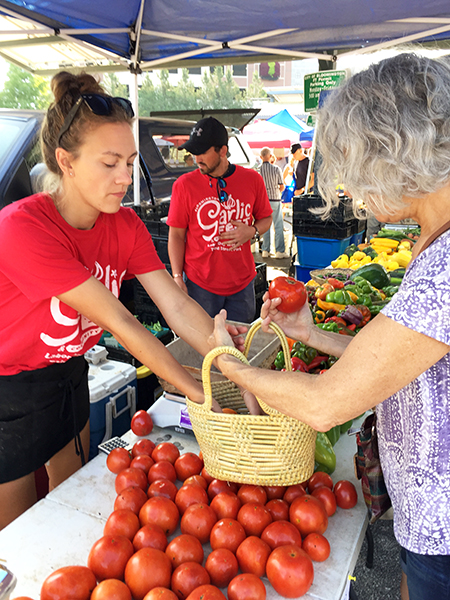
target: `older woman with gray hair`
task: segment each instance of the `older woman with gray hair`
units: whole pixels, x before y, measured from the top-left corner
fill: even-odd
[[[299,372],[285,373],[248,367],[229,355],[222,355],[217,362],[225,375],[280,411],[306,422],[319,431],[325,431],[376,406],[380,455],[385,479],[394,510],[394,531],[400,545],[403,571],[402,599],[421,600],[450,599],[450,219],[450,63],[401,53],[353,76],[333,93],[319,112],[317,139],[322,158],[319,186],[329,210],[338,203],[336,184],[340,182],[355,200],[362,200],[380,221],[391,222],[411,217],[421,225],[421,235],[414,248],[411,262],[398,292],[387,306],[353,338],[324,331],[314,325],[307,304],[298,313],[284,314],[277,310],[280,299],[266,300],[262,312],[265,327],[272,321],[280,325],[287,335],[329,354],[340,357],[333,367],[319,377]],[[231,344],[222,314],[215,318],[215,345]]]

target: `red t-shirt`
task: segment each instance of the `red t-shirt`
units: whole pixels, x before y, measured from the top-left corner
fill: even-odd
[[[100,214],[92,230],[78,230],[69,225],[59,214],[51,198],[45,194],[36,194],[5,207],[0,213],[0,375],[9,375],[45,367],[52,363],[64,362],[74,356],[82,355],[98,341],[102,332],[101,328],[55,297],[87,281],[91,275],[100,281],[118,298],[122,280],[147,272],[165,268],[156,252],[149,233],[134,211],[123,207],[115,214]]]
[[[236,220],[250,225],[256,220],[270,216],[272,212],[263,179],[257,172],[237,166],[234,173],[225,179],[226,185],[224,190],[228,195],[228,201],[220,203],[217,191],[217,180],[201,173],[198,169],[182,176],[176,180],[173,186],[167,225],[178,228],[187,229],[184,270],[189,279],[204,289],[215,294],[227,296],[237,293],[246,287],[256,275],[255,265],[249,241],[234,250],[220,241],[219,235],[230,227],[230,220]]]

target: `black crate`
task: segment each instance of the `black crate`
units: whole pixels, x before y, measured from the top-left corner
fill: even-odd
[[[367,224],[367,220],[365,219],[355,219],[355,222],[353,228],[352,234],[357,234],[362,232],[365,231]]]
[[[267,288],[267,263],[255,263],[256,272],[256,276],[254,280],[254,286],[256,294],[262,291],[266,292]]]
[[[356,219],[354,219],[345,224],[337,224],[329,220],[325,221],[320,221],[313,223],[309,221],[293,221],[293,232],[295,236],[316,238],[337,239],[343,239],[353,235]]]
[[[156,251],[159,257],[163,263],[170,263],[168,251],[168,238],[164,238],[155,236],[152,236],[152,239],[155,246]]]
[[[294,196],[293,201],[293,224],[296,221],[308,221],[312,223],[316,223],[322,221],[321,216],[311,213],[310,209],[322,208],[326,205],[322,197],[317,195],[303,195],[301,196]],[[349,220],[353,220],[354,217],[352,201],[344,196],[337,207],[333,207],[327,220],[329,220],[338,225],[346,224]]]
[[[152,237],[156,236],[160,238],[168,239],[169,231],[169,226],[165,223],[161,221],[156,220],[142,219]]]

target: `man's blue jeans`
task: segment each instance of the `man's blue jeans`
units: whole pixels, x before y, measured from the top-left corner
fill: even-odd
[[[249,284],[241,291],[229,296],[223,296],[212,293],[202,288],[187,278],[186,283],[189,296],[192,298],[212,317],[218,314],[222,308],[227,309],[227,319],[245,323],[250,323],[255,319],[256,305],[254,283],[253,281]]]
[[[262,249],[260,250],[270,252],[271,231],[274,229],[275,233],[275,252],[285,252],[284,230],[282,212],[282,205],[281,201],[271,201],[270,202],[273,212],[272,216],[273,222],[270,228],[263,236]]]

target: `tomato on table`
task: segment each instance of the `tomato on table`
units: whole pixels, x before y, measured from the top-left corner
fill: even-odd
[[[98,584],[92,593],[90,600],[132,600],[131,592],[128,587],[124,582],[117,579],[106,579]]]
[[[264,584],[260,578],[251,573],[244,573],[236,576],[229,584],[227,590],[228,600],[265,600],[266,596],[266,590]]]
[[[311,495],[313,491],[321,486],[325,486],[332,490],[334,485],[332,479],[330,475],[324,472],[316,471],[310,478],[308,482],[308,491]]]
[[[235,553],[240,544],[246,539],[246,533],[243,526],[239,522],[238,520],[230,518],[224,518],[216,522],[213,527],[210,534],[210,543],[213,550],[220,548],[226,548],[232,552]]]
[[[190,593],[186,600],[227,600],[221,591],[215,586],[210,584],[206,584],[198,587],[194,591]]]
[[[131,420],[131,429],[134,434],[140,437],[143,437],[150,434],[153,429],[153,422],[151,416],[144,410],[138,410],[133,416]]]
[[[170,588],[170,584],[172,571],[172,566],[170,560],[165,553],[159,550],[151,548],[144,548],[135,552],[129,560],[125,568],[125,582],[130,589],[134,600],[143,600],[144,596],[154,587],[161,587]]]
[[[265,504],[266,508],[270,513],[272,517],[273,521],[286,520],[286,522],[289,518],[289,503],[282,499],[277,498],[270,500]]]
[[[175,498],[175,503],[179,510],[181,515],[183,515],[187,508],[191,505],[197,503],[208,503],[208,497],[207,493],[204,488],[199,485],[187,485],[181,487],[178,491]]]
[[[145,491],[141,488],[137,486],[131,486],[121,491],[117,496],[114,503],[114,510],[125,509],[130,510],[136,514],[138,514],[140,509],[146,501],[147,501],[148,497]]]
[[[137,469],[132,467],[128,467],[120,471],[117,475],[115,481],[115,488],[116,494],[120,494],[120,492],[129,487],[135,485],[142,488],[142,489],[147,492],[148,482],[147,476],[142,469]]]
[[[173,501],[163,496],[156,496],[149,499],[142,507],[139,513],[139,519],[142,525],[151,524],[155,524],[160,526],[166,535],[172,535],[175,531],[178,525],[180,518],[179,510]]]
[[[178,600],[178,597],[170,589],[162,587],[156,587],[149,591],[145,596],[143,600]]]
[[[303,538],[309,534],[315,532],[323,534],[326,530],[328,525],[328,517],[324,505],[319,499],[309,495],[305,495],[294,500],[289,509],[289,519],[298,529]]]
[[[237,519],[243,527],[247,536],[254,535],[259,537],[267,525],[271,523],[273,519],[268,509],[264,505],[257,503],[245,503],[239,511]]]
[[[156,446],[154,442],[147,438],[143,438],[134,443],[131,452],[133,457],[140,455],[147,455],[151,457],[152,453]]]
[[[301,535],[297,528],[289,521],[282,520],[278,521],[275,521],[267,526],[261,534],[261,539],[268,544],[272,551],[276,547],[283,545],[290,545],[294,544],[301,547],[302,540]]]
[[[305,285],[301,282],[291,277],[281,276],[272,280],[269,286],[269,295],[270,299],[281,298],[281,302],[277,307],[280,312],[289,313],[297,312],[305,303],[307,299],[307,294]]]
[[[184,533],[190,534],[198,538],[201,543],[207,543],[212,529],[217,520],[216,514],[210,506],[204,503],[200,503],[189,506],[181,518],[180,524],[181,532]]]
[[[267,493],[264,487],[260,486],[247,484],[242,484],[237,492],[237,497],[241,500],[242,504],[249,503],[247,502],[266,504],[268,498]]]
[[[330,545],[327,539],[322,535],[318,533],[310,533],[303,541],[302,548],[304,549],[313,561],[319,562],[323,562],[329,557],[330,553]]]
[[[192,591],[202,585],[210,584],[210,577],[207,571],[203,566],[196,562],[186,562],[179,565],[173,572],[171,580],[171,588],[180,600],[184,600]]]
[[[289,504],[290,504],[298,497],[306,495],[305,487],[301,484],[293,484],[295,485],[288,486],[282,498]]]
[[[268,544],[260,538],[256,536],[249,536],[240,544],[236,552],[236,557],[238,561],[240,569],[242,573],[251,573],[259,577],[264,577],[266,570],[266,566],[267,560],[272,550]]]
[[[352,482],[345,480],[339,480],[335,485],[333,491],[336,497],[337,506],[344,509],[349,509],[354,507],[357,503],[358,498],[356,489]]]
[[[167,479],[159,479],[152,482],[149,487],[147,491],[147,495],[149,498],[157,496],[162,496],[174,501],[177,493],[178,489],[174,482]]]
[[[97,584],[95,576],[90,568],[82,566],[66,566],[56,570],[45,579],[41,587],[40,600],[66,600],[70,597],[74,600],[89,600],[92,592]]]
[[[196,562],[202,565],[204,557],[204,552],[202,544],[195,536],[188,534],[181,534],[170,541],[165,551],[171,562],[174,569],[184,562]]]
[[[189,477],[195,475],[200,475],[203,468],[203,460],[196,454],[192,452],[187,452],[178,457],[175,461],[174,465],[178,479],[183,482]]]
[[[311,559],[306,552],[296,545],[288,545],[275,548],[269,557],[266,566],[266,571],[269,581],[276,592],[280,595],[287,598],[296,598],[306,594],[313,582],[314,576],[314,568]]]
[[[326,511],[328,516],[329,517],[336,513],[337,506],[336,497],[332,490],[325,486],[321,486],[313,491],[311,495],[317,498],[323,502]]]
[[[236,494],[230,491],[225,491],[215,495],[209,504],[216,514],[218,519],[229,518],[237,519],[237,515],[242,505],[241,501]]]
[[[163,551],[167,550],[168,540],[166,535],[160,526],[155,524],[148,524],[142,526],[138,531],[132,540],[133,546],[135,551],[147,547],[154,548]]]
[[[132,459],[129,451],[124,448],[114,448],[107,456],[106,461],[106,465],[109,470],[113,473],[117,475],[123,470],[129,467]]]
[[[125,536],[131,541],[141,526],[137,514],[131,510],[126,508],[124,509],[118,509],[113,511],[109,516],[105,524],[103,532],[105,536]]]
[[[130,467],[135,468],[139,468],[143,470],[147,475],[151,466],[155,464],[153,460],[149,455],[145,454],[140,454],[133,458],[131,462]]]
[[[175,482],[177,479],[175,468],[171,462],[167,460],[161,460],[156,462],[150,468],[147,475],[148,481],[150,484],[158,480],[163,479],[167,479],[173,482]]]
[[[92,570],[98,582],[108,579],[123,579],[125,568],[128,561],[134,553],[134,548],[132,542],[127,538],[120,535],[115,536],[105,535],[94,543],[88,555],[87,566]]]
[[[176,460],[180,457],[180,453],[178,448],[173,443],[169,442],[162,442],[155,447],[152,453],[152,457],[155,462],[166,460],[174,464]]]
[[[220,548],[212,551],[208,556],[205,563],[205,567],[210,576],[212,584],[220,588],[225,588],[238,573],[239,567],[236,556],[231,551],[226,548]]]

